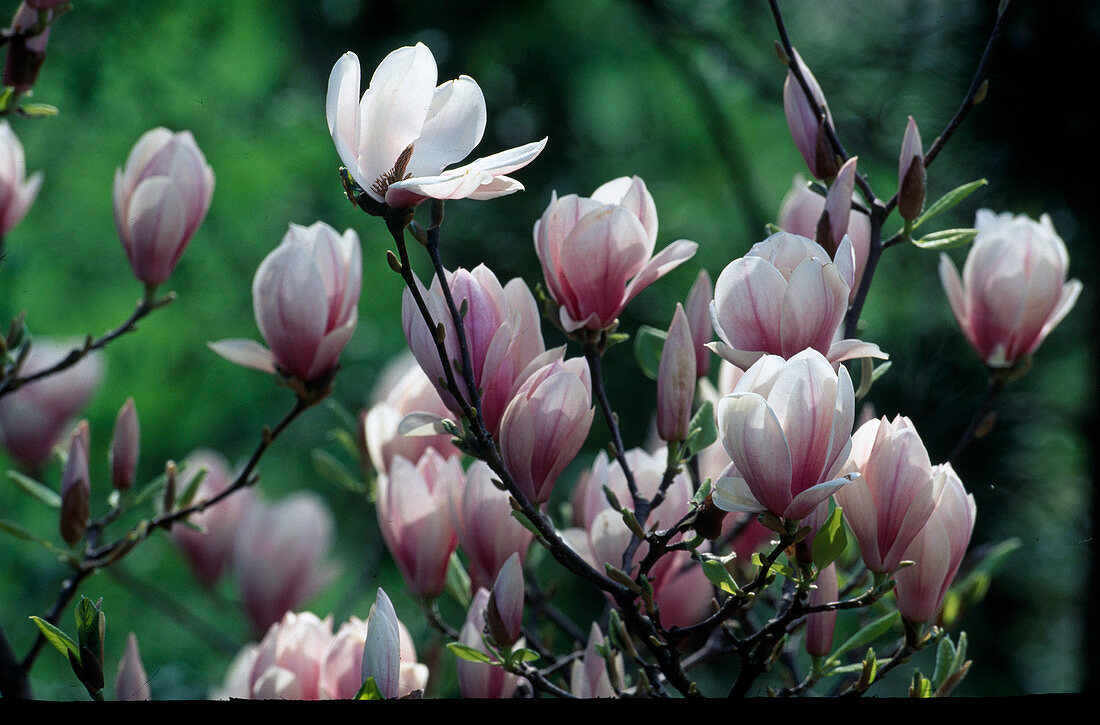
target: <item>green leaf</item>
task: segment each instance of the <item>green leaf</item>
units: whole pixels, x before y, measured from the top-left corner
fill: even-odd
[[[860,648],[872,642],[890,630],[900,619],[899,611],[893,611],[872,622],[854,634],[829,656],[829,660],[838,660],[841,655],[852,649]]]
[[[59,114],[58,108],[48,104],[34,103],[32,104],[25,104],[20,107],[20,110],[29,117],[34,118],[43,118],[55,116]]]
[[[0,531],[4,531],[22,540],[36,543],[73,566],[79,566],[79,560],[70,552],[56,546],[50,542],[35,535],[18,525],[7,521],[0,520]]]
[[[31,616],[30,618],[36,625],[47,641],[53,646],[62,654],[67,656],[72,655],[79,661],[80,648],[74,640],[61,630],[47,621],[37,616]]]
[[[968,228],[957,228],[937,231],[920,238],[913,240],[913,244],[922,249],[938,251],[960,246],[971,242],[978,233],[978,229]]]
[[[50,507],[57,509],[61,507],[61,498],[59,494],[44,484],[20,472],[13,470],[8,470],[8,477],[12,479],[20,490]]]
[[[916,228],[926,221],[947,211],[955,206],[979,188],[988,184],[987,180],[983,178],[960,186],[950,191],[928,207],[913,223],[912,228]]]
[[[471,581],[456,552],[452,552],[447,569],[445,583],[445,589],[464,609],[468,609],[471,601],[470,592]]]
[[[135,507],[159,495],[163,490],[166,484],[166,479],[163,473],[138,491],[131,501],[131,506]]]
[[[355,460],[361,460],[362,454],[357,445],[353,436],[349,431],[342,429],[334,429],[328,432],[328,436],[342,447],[349,457]]]
[[[488,664],[498,664],[486,653],[463,644],[457,643],[447,643],[447,648],[452,651],[455,655],[461,659],[473,662],[478,662]]]
[[[700,486],[698,491],[693,495],[692,503],[699,505],[702,505],[703,503],[710,494],[712,490],[712,483],[710,478],[708,476]]]
[[[704,573],[708,580],[722,591],[728,594],[735,595],[741,593],[733,577],[721,562],[714,560],[709,560],[702,563],[702,568]]]
[[[635,337],[634,348],[635,358],[642,372],[652,380],[657,380],[661,355],[664,343],[667,336],[667,332],[643,324],[638,330]]]
[[[953,671],[956,653],[955,648],[951,641],[949,636],[945,634],[938,643],[932,680],[932,685],[934,689],[938,689]]]
[[[202,482],[208,474],[207,469],[200,467],[198,471],[191,475],[187,485],[183,492],[179,497],[177,503],[178,507],[182,508],[190,505],[197,493]],[[181,472],[190,474],[185,465]]]
[[[915,671],[910,687],[909,696],[917,698],[930,698],[933,693],[932,682],[926,678],[918,671]]]
[[[713,404],[709,401],[705,401],[689,422],[688,430],[693,432],[697,430],[700,431],[692,437],[688,447],[690,455],[694,455],[713,444],[717,439],[718,434]]]
[[[872,358],[862,358],[860,361],[861,370],[859,387],[855,393],[857,400],[866,396],[875,382],[884,374],[889,370],[892,365],[892,361],[885,361],[881,365],[874,367]]]
[[[354,699],[357,700],[380,700],[384,699],[372,675],[364,682]]]
[[[6,112],[10,109],[15,91],[14,87],[6,86],[0,94],[0,112]]]
[[[311,459],[318,474],[330,482],[360,495],[364,494],[366,490],[365,484],[355,475],[348,470],[337,458],[327,451],[315,447],[311,452]]]
[[[358,425],[356,418],[345,406],[330,396],[325,399],[325,405],[334,415],[338,420],[344,429],[353,431],[357,429]]]
[[[511,515],[525,528],[541,539],[542,535],[534,525],[522,511],[512,510]]]
[[[836,505],[825,522],[815,536],[811,546],[813,560],[818,569],[823,569],[836,560],[844,551],[847,545],[847,536],[842,517],[842,508]]]

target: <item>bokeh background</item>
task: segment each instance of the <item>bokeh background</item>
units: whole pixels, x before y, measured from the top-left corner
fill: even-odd
[[[346,49],[358,53],[366,75],[389,50],[421,40],[432,48],[444,80],[468,73],[485,91],[490,121],[478,155],[549,136],[543,156],[518,174],[528,191],[490,203],[449,203],[443,237],[449,267],[489,262],[499,278],[540,279],[530,231],[553,191],[588,194],[607,179],[630,174],[643,176],[656,200],[661,226],[659,247],[681,237],[700,242],[698,256],[637,298],[621,321],[627,333],[643,323],[665,328],[701,266],[713,275],[763,237],[803,162],[788,137],[780,99],[784,72],[772,49],[776,33],[766,3],[662,0],[385,3],[351,0],[146,3],[139,0],[79,0],[54,29],[34,99],[60,108],[56,119],[9,119],[26,148],[28,172],[42,170],[46,179],[30,215],[8,236],[0,271],[0,320],[26,309],[33,334],[60,339],[101,333],[125,319],[140,293],[115,234],[111,206],[111,179],[140,135],[154,126],[191,130],[217,177],[210,213],[169,283],[180,299],[107,349],[107,377],[86,412],[92,430],[93,512],[103,510],[108,489],[107,449],[117,408],[132,394],[142,425],[141,480],[148,480],[198,446],[216,448],[237,462],[250,454],[262,425],[279,419],[293,398],[264,375],[230,365],[206,349],[207,340],[257,336],[249,291],[255,268],[293,223],[355,228],[362,238],[365,268],[359,327],[345,354],[333,398],[351,412],[363,406],[386,363],[405,347],[399,324],[400,281],[382,259],[389,242],[382,224],[351,207],[342,192],[323,110],[330,67]],[[990,72],[990,91],[931,169],[929,198],[980,176],[991,184],[943,219],[943,226],[969,226],[978,207],[1052,217],[1071,254],[1070,273],[1086,285],[1075,309],[1039,350],[1033,370],[1002,397],[994,430],[971,446],[956,467],[979,503],[974,548],[1016,537],[1022,542],[978,609],[963,617],[975,665],[958,693],[976,695],[1078,691],[1096,686],[1098,652],[1093,532],[1095,463],[1096,146],[1082,60],[1100,39],[1100,15],[1086,3],[1017,4]],[[962,99],[992,22],[997,2],[904,0],[872,2],[783,3],[793,41],[823,86],[844,143],[882,195],[890,196],[906,115],[915,116],[928,146]],[[221,682],[232,655],[252,637],[231,577],[209,593],[197,586],[169,538],[158,534],[116,568],[86,580],[81,593],[104,600],[108,621],[107,664],[118,663],[128,631],[137,632],[155,698],[200,698]],[[890,352],[895,364],[869,396],[880,415],[906,414],[916,421],[934,462],[945,459],[984,392],[985,372],[956,328],[936,274],[938,255],[907,246],[886,252],[865,312],[866,337]],[[400,584],[379,539],[371,503],[317,475],[310,449],[345,455],[327,434],[342,423],[333,409],[321,405],[296,423],[263,460],[261,490],[271,500],[305,488],[324,497],[335,513],[339,541],[331,555],[344,575],[305,606],[322,615],[365,617],[377,586],[385,585],[433,669],[433,693],[454,694],[453,664]],[[46,551],[6,536],[0,543],[0,623],[17,653],[25,652],[36,633],[26,616],[46,611],[54,600],[65,570]],[[609,390],[630,447],[645,442],[655,385],[640,378],[628,344],[608,352]],[[50,648],[40,656],[31,682],[37,696],[55,700],[87,697],[61,658]],[[26,497],[0,479],[0,517],[56,537],[55,513]],[[563,584],[556,596],[598,606],[598,595]],[[880,694],[904,692],[900,673]],[[604,444],[594,433],[587,457]],[[56,486],[56,465],[42,477]],[[427,258],[413,261],[426,279]]]

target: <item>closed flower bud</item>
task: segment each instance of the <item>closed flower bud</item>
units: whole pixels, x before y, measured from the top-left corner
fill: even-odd
[[[393,606],[383,589],[378,588],[376,600],[368,621],[368,629],[364,646],[361,673],[361,678],[363,682],[372,677],[383,698],[393,698],[398,696],[400,689],[400,646],[399,623]]]
[[[90,511],[90,484],[88,464],[89,446],[89,429],[87,421],[81,421],[72,435],[66,463],[61,480],[61,500],[60,531],[63,539],[71,546],[82,539],[87,528]]]
[[[978,232],[966,260],[961,280],[954,264],[946,254],[941,255],[939,273],[953,312],[965,336],[987,366],[994,368],[1011,367],[1035,351],[1045,338],[1073,307],[1082,288],[1078,280],[1066,281],[1069,259],[1065,244],[1055,231],[1049,217],[1044,215],[1038,223],[1024,215],[996,214],[984,209],[978,212],[975,224]]]
[[[143,135],[131,152],[124,168],[116,171],[113,195],[116,227],[135,276],[149,286],[156,286],[167,280],[207,213],[214,188],[214,175],[189,131],[173,133],[163,128],[156,128]]]
[[[263,260],[253,280],[253,304],[257,324],[270,350],[250,340],[234,339],[211,343],[210,348],[232,362],[272,373],[278,372],[308,383],[329,376],[337,367],[340,354],[355,330],[362,275],[361,253],[358,236],[351,229],[341,235],[322,221],[307,227],[291,224],[280,245]]]
[[[911,221],[917,218],[922,211],[925,197],[926,173],[923,158],[922,143],[917,126],[913,118],[909,117],[899,158],[899,183],[897,208],[902,218]]]
[[[116,489],[124,491],[132,488],[140,449],[140,437],[138,416],[133,398],[128,398],[118,414],[109,454],[112,471],[112,484]]]
[[[825,201],[825,207],[816,231],[816,240],[835,260],[839,248],[847,232],[849,224],[858,157],[852,157],[841,167],[828,191]],[[849,286],[855,286],[855,279]]]
[[[465,698],[490,699],[504,699],[512,697],[520,680],[514,675],[507,672],[500,666],[481,662],[474,662],[459,658],[455,664],[457,677],[461,694]],[[490,595],[487,589],[479,589],[475,594],[469,607],[466,619],[460,633],[459,643],[488,654],[482,637],[486,626],[485,613]]]
[[[823,93],[815,78],[796,51],[790,63],[797,64],[813,98],[813,103],[808,99],[794,73],[789,72],[783,88],[784,109],[792,139],[805,161],[810,172],[818,179],[830,179],[837,174],[837,166],[834,153],[824,130],[824,123],[819,114],[823,112],[825,120],[831,121],[829,110]]]
[[[706,271],[701,269],[690,291],[684,306],[693,341],[696,367],[696,378],[706,377],[709,371],[711,354],[706,345],[713,340],[713,329],[710,316],[709,307],[710,302],[713,298],[713,285],[710,277]]]
[[[605,639],[598,625],[593,621],[590,631],[589,639],[583,657],[574,661],[571,672],[570,683],[571,694],[580,698],[609,698],[616,697],[616,690],[612,682],[607,659],[600,654],[600,648],[605,647]],[[616,652],[613,657],[615,668],[616,683],[621,689],[621,674],[623,670],[622,655]]]
[[[42,182],[42,172],[37,172],[28,179],[25,178],[25,159],[24,148],[16,135],[7,122],[0,123],[0,238],[6,235],[23,219],[36,197]]]
[[[827,656],[832,648],[836,617],[837,612],[833,611],[812,613],[807,616],[806,627],[805,647],[808,654],[817,657]],[[838,587],[834,562],[819,572],[815,583],[816,587],[810,591],[809,606],[816,606],[836,601],[838,596]]]
[[[529,501],[537,505],[548,501],[558,477],[576,455],[587,437],[594,415],[591,400],[591,379],[587,362],[579,357],[564,362],[556,361],[536,371],[521,386],[504,412],[500,430],[500,449],[505,466]]]
[[[660,361],[657,382],[657,428],[659,437],[665,441],[683,441],[687,436],[691,418],[696,376],[696,366],[694,346],[691,331],[683,307],[678,304],[664,344]]]
[[[503,647],[509,647],[521,638],[522,619],[524,607],[524,580],[521,560],[518,554],[512,554],[502,567],[493,586],[487,605],[486,617],[489,630],[496,642]]]
[[[119,664],[115,691],[117,701],[143,701],[151,699],[151,694],[148,677],[140,656],[136,635],[132,631],[128,637],[124,655]]]
[[[8,55],[3,69],[2,80],[3,85],[13,87],[20,92],[27,92],[36,82],[40,68],[45,59],[50,32],[49,24],[40,32],[32,35],[23,35],[36,27],[39,21],[39,3],[23,2],[17,9],[10,26],[13,36],[9,42]]]

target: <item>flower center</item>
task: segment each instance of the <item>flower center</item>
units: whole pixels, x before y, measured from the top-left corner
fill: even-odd
[[[411,174],[405,172],[413,152],[414,144],[410,144],[398,157],[392,169],[380,175],[372,184],[370,188],[381,197],[385,198],[386,193],[390,185],[397,182],[411,177]]]

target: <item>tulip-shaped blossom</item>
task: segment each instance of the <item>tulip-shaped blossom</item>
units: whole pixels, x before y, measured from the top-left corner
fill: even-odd
[[[790,63],[796,64],[811,93],[812,102],[807,96],[793,71],[789,71],[783,87],[784,110],[792,138],[812,174],[818,179],[829,179],[836,175],[837,169],[835,154],[825,132],[825,123],[831,123],[831,117],[824,94],[815,78],[796,51]]]
[[[558,477],[577,454],[587,437],[594,415],[591,399],[591,378],[587,362],[580,357],[562,362],[557,360],[533,372],[517,391],[504,413],[500,428],[500,449],[506,469],[529,500],[536,505],[548,501]]]
[[[128,490],[133,486],[140,446],[140,434],[138,418],[133,398],[128,398],[118,414],[109,454],[113,486],[119,490]]]
[[[898,209],[903,219],[912,220],[918,217],[922,211],[925,195],[926,170],[924,165],[922,143],[918,128],[914,120],[910,115],[907,125],[899,158],[899,170]]]
[[[886,573],[894,571],[902,561],[905,550],[924,525],[934,506],[931,464],[925,447],[910,420],[899,415],[892,422],[885,419],[868,421],[852,435],[851,468],[862,475],[854,482],[836,492],[836,500],[859,543],[863,560],[869,571]]]
[[[455,665],[461,695],[466,698],[485,699],[504,699],[512,697],[518,684],[525,681],[506,671],[500,666],[457,658]],[[485,589],[479,589],[475,594],[470,605],[466,619],[460,633],[459,642],[464,645],[488,654],[482,635],[486,630],[485,612],[491,593]]]
[[[522,184],[506,175],[529,164],[545,147],[546,139],[484,157],[464,166],[452,169],[445,168],[465,158],[481,141],[486,123],[486,104],[480,87],[467,75],[437,86],[437,68],[433,55],[424,44],[393,50],[375,70],[367,89],[360,98],[360,63],[355,53],[345,53],[334,66],[329,79],[326,110],[329,129],[340,158],[350,176],[375,200],[399,208],[414,206],[426,198],[447,199],[490,199],[524,189]]]
[[[487,625],[491,634],[498,645],[508,647],[516,643],[521,637],[525,593],[523,572],[521,560],[518,554],[512,554],[501,568],[491,590],[486,610]]]
[[[263,631],[329,583],[337,574],[336,568],[324,561],[331,547],[333,536],[333,516],[319,497],[310,493],[298,493],[272,505],[254,504],[243,519],[234,544],[233,561],[245,609],[255,631]]]
[[[851,431],[855,413],[854,389],[846,368],[834,371],[828,360],[816,350],[807,349],[787,361],[775,356],[765,356],[747,370],[732,393],[722,398],[717,408],[719,436],[733,463],[716,482],[713,499],[718,508],[729,511],[768,512],[790,521],[803,519],[842,486],[857,478],[859,474],[840,475],[851,449]]]
[[[767,353],[788,358],[811,347],[828,358],[830,363],[861,357],[888,357],[874,344],[852,339],[839,339],[854,278],[854,255],[849,238],[843,241],[837,251],[835,263],[821,246],[807,238],[780,231],[752,247],[745,256],[730,263],[718,277],[711,311],[715,330],[721,340],[710,344],[715,352],[738,367],[746,368]]]
[[[978,211],[975,223],[978,233],[965,262],[961,281],[954,263],[945,255],[941,255],[939,273],[953,312],[965,336],[987,366],[995,368],[1010,367],[1034,351],[1074,305],[1083,285],[1077,280],[1065,281],[1069,259],[1065,245],[1054,229],[1049,216],[1043,215],[1038,223],[1024,215],[996,214],[985,209]]]
[[[306,382],[325,377],[337,367],[340,354],[355,329],[362,274],[361,255],[358,236],[350,228],[342,236],[326,223],[318,222],[307,228],[292,223],[280,245],[263,260],[253,280],[253,303],[257,324],[270,350],[251,340],[233,339],[209,344],[213,350],[232,362],[272,373],[280,372]]]
[[[118,666],[115,691],[116,701],[145,701],[151,699],[151,694],[148,677],[141,659],[136,636],[132,631],[128,636],[124,655]]]
[[[372,678],[381,697],[389,699],[395,698],[399,693],[400,661],[400,647],[398,621],[392,603],[380,587],[368,621],[369,626],[365,641],[362,660],[360,678],[365,682]]]
[[[236,536],[243,519],[256,500],[255,490],[250,487],[238,491],[202,511],[190,515],[187,521],[203,530],[199,531],[183,526],[174,526],[171,531],[171,536],[183,554],[199,582],[206,587],[211,587],[219,578],[231,561]],[[210,500],[230,487],[233,479],[228,462],[222,454],[212,450],[200,449],[189,454],[184,460],[179,486],[182,491],[190,487],[193,477],[205,472],[193,499],[195,503]]]
[[[857,157],[851,157],[840,169],[825,198],[825,207],[814,236],[815,240],[835,258],[838,250],[849,227],[857,164]],[[854,283],[850,282],[849,287],[856,287]]]
[[[701,269],[690,291],[684,306],[693,341],[697,378],[705,378],[709,372],[711,354],[706,345],[713,340],[713,329],[710,318],[709,305],[713,297],[713,285],[710,277],[706,270]]]
[[[915,561],[915,565],[903,568],[895,574],[897,585],[895,590],[898,607],[903,616],[914,622],[927,622],[939,612],[949,587],[957,572],[970,541],[976,514],[976,506],[972,495],[968,494],[950,464],[943,464],[935,468],[933,473],[935,508],[925,525],[906,550],[903,559]]]
[[[682,441],[687,437],[692,411],[696,379],[695,345],[687,318],[682,306],[678,304],[662,350],[657,381],[657,428],[659,437],[665,441]]]
[[[791,189],[784,198],[781,205],[777,225],[784,231],[812,239],[816,239],[817,227],[825,208],[825,198],[811,190],[800,177],[796,177]],[[865,213],[852,209],[848,219],[847,228],[839,231],[839,236],[834,238],[836,249],[841,246],[845,233],[851,242],[854,258],[854,269],[849,300],[854,299],[867,261],[870,247],[870,219]]]
[[[4,236],[22,220],[35,200],[42,182],[42,172],[37,172],[28,179],[25,178],[25,159],[24,148],[16,135],[7,122],[0,123],[0,239]]]
[[[320,696],[325,699],[354,699],[365,680],[363,673],[364,652],[371,624],[354,616],[339,628],[325,652],[320,669]],[[429,672],[426,666],[418,662],[413,640],[404,624],[397,619],[397,628],[400,644],[399,682],[397,696],[402,697],[415,690],[422,690],[426,687]]]
[[[654,256],[658,225],[654,202],[641,178],[620,177],[599,187],[590,198],[569,195],[559,199],[555,192],[550,204],[534,228],[535,248],[540,261],[549,294],[559,306],[560,324],[568,333],[583,328],[596,331],[610,327],[627,304],[646,287],[694,255],[698,244],[684,240],[676,241]]]
[[[102,378],[105,365],[99,353],[91,353],[68,369],[27,384],[0,398],[0,441],[11,455],[26,467],[33,470],[41,467],[48,459],[54,446],[62,437],[69,422],[87,403]],[[36,338],[20,371],[21,377],[27,377],[52,367],[69,353],[69,348]]]
[[[433,449],[427,449],[415,464],[398,455],[393,459],[388,476],[379,476],[377,488],[377,514],[382,535],[410,590],[421,597],[432,598],[443,592],[450,556],[458,544],[451,519],[449,503],[452,492],[464,484],[465,478],[457,452],[446,459]]]
[[[482,415],[491,433],[499,432],[500,419],[516,388],[531,371],[562,355],[560,350],[546,353],[540,326],[538,309],[533,296],[525,283],[519,278],[512,279],[503,288],[492,272],[483,264],[471,271],[460,269],[448,274],[448,282],[455,304],[466,311],[463,321],[475,384],[481,393]],[[410,349],[447,406],[455,415],[461,415],[462,409],[445,386],[445,372],[434,341],[434,334],[420,313],[410,291],[406,289],[402,302],[402,323]],[[429,291],[421,289],[434,323],[444,325],[444,343],[460,391],[470,401],[461,370],[462,358],[459,338],[437,277]]]
[[[617,697],[617,692],[611,681],[607,660],[601,655],[599,649],[605,646],[605,639],[598,625],[593,621],[590,631],[590,635],[583,657],[573,661],[570,678],[570,690],[573,695],[580,698],[610,698]],[[616,680],[620,679],[623,668],[622,656],[617,651],[614,656]],[[621,681],[614,683],[621,689]]]
[[[60,531],[63,539],[71,546],[82,539],[87,528],[90,509],[90,480],[88,463],[89,447],[89,429],[87,421],[82,421],[72,435],[66,463],[62,476],[60,494],[61,498]]]
[[[269,627],[259,645],[248,645],[240,652],[231,665],[223,689],[215,696],[219,698],[317,700],[321,697],[319,682],[322,662],[332,640],[332,615],[322,620],[310,612],[296,613],[288,611]]]
[[[475,461],[467,472],[466,485],[460,489],[452,489],[451,511],[459,545],[467,555],[472,589],[491,588],[502,566],[514,553],[523,562],[534,535],[513,517],[508,493],[497,488],[492,482],[494,475],[488,465],[481,461]]]
[[[375,470],[381,473],[387,473],[394,457],[400,455],[410,461],[418,460],[429,447],[447,457],[453,451],[452,436],[444,434],[406,436],[399,433],[400,422],[409,414],[419,412],[442,418],[448,416],[448,411],[436,390],[412,356],[406,353],[384,372],[375,388],[377,397],[373,405],[360,413],[360,425],[363,438],[360,443]]]
[[[116,171],[113,195],[116,227],[135,276],[147,285],[156,286],[167,280],[207,213],[214,188],[214,175],[189,130],[177,133],[157,127],[143,135],[131,152],[124,167]]]

